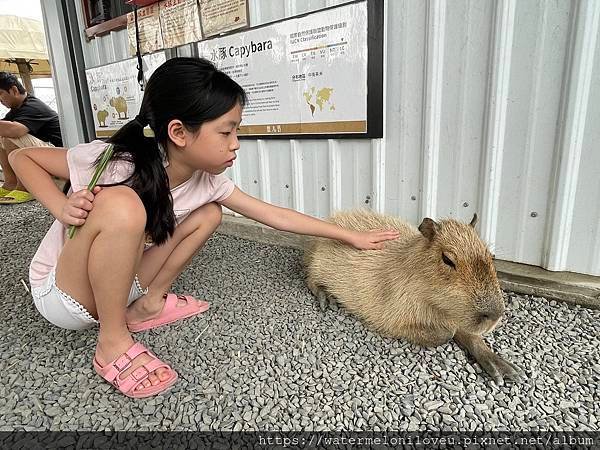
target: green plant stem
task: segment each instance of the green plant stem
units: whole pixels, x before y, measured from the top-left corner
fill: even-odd
[[[113,145],[110,143],[103,153],[102,158],[95,171],[91,181],[88,185],[87,189],[92,192],[96,185],[100,177],[104,171],[113,154]],[[75,235],[78,226],[70,225],[68,232],[68,236],[71,240]]]

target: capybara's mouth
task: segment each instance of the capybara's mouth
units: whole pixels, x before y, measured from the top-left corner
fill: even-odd
[[[483,326],[483,330],[481,334],[484,335],[489,333],[502,326],[501,319],[502,318],[499,318],[494,321],[489,321],[486,323],[482,324]]]

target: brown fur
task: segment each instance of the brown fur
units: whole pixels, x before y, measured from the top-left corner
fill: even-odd
[[[109,102],[110,106],[112,106],[116,110],[118,114],[118,118],[121,119],[121,116],[123,113],[124,117],[122,118],[127,119],[127,115],[128,109],[127,103],[124,97],[120,96],[119,97],[111,98]]]
[[[335,214],[328,220],[345,228],[363,231],[393,229],[400,231],[400,238],[386,242],[383,250],[362,251],[333,240],[316,238],[306,247],[305,260],[308,286],[314,294],[323,299],[325,295],[333,297],[350,312],[357,316],[373,329],[387,336],[402,338],[419,345],[436,347],[454,338],[474,356],[497,381],[504,376],[514,378],[518,369],[492,353],[481,338],[482,334],[490,331],[497,325],[504,311],[504,303],[490,252],[474,230],[475,216],[472,225],[448,219],[437,222],[427,218],[417,228],[397,218],[379,215],[364,209]],[[454,268],[445,263],[442,254],[454,264]]]

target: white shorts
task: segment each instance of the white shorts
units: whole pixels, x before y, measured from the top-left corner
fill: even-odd
[[[44,318],[53,324],[62,328],[74,330],[78,330],[90,328],[98,324],[98,321],[87,311],[85,307],[69,295],[56,286],[55,273],[55,269],[53,269],[43,285],[32,289],[32,294],[35,305],[38,310]],[[130,290],[128,301],[128,305],[148,292],[148,288],[142,289],[138,278],[136,274]]]

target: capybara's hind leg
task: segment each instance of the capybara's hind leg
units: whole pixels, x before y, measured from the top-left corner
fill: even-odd
[[[307,280],[307,285],[312,294],[316,297],[319,302],[320,310],[325,311],[334,301],[328,297],[327,293],[309,277]]]
[[[316,297],[318,296],[319,291],[321,291],[321,289],[319,287],[311,277],[307,277],[306,282],[307,285],[312,294]]]

